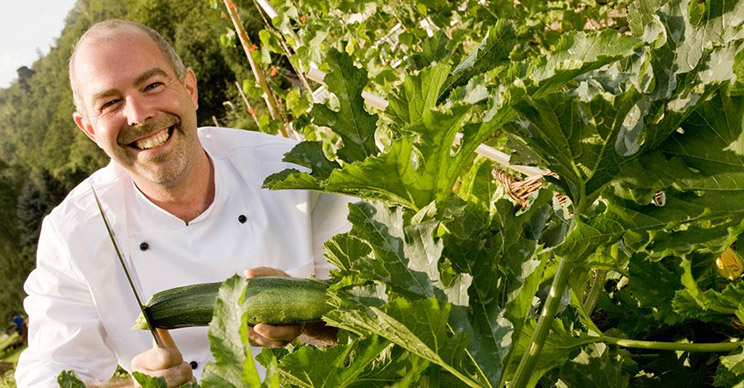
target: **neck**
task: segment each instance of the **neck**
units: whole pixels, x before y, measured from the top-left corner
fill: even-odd
[[[179,183],[169,186],[155,185],[150,182],[138,182],[135,178],[135,183],[140,191],[154,204],[182,220],[187,224],[201,214],[210,206],[214,199],[215,193],[214,168],[211,160],[203,149],[184,179]]]

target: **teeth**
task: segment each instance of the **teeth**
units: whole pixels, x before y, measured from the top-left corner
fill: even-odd
[[[169,137],[168,128],[162,131],[145,139],[141,139],[135,142],[135,146],[140,149],[145,150],[153,148],[161,145],[167,141]]]

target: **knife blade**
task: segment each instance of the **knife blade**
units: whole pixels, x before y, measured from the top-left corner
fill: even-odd
[[[119,261],[124,271],[137,303],[151,333],[157,345],[162,348],[165,347],[159,334],[152,325],[150,317],[144,305],[141,300],[132,280],[130,273],[126,264],[123,259],[119,246],[117,243],[115,235],[111,227],[100,200],[93,186],[91,184],[91,188],[97,204],[98,208],[107,230],[109,236],[113,245]]]

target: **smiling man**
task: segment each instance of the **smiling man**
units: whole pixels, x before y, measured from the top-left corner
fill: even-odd
[[[140,312],[95,204],[92,188],[98,193],[134,275],[138,292],[145,298],[161,290],[189,284],[221,281],[247,267],[246,276],[285,275],[326,277],[331,269],[322,256],[323,241],[349,227],[346,218],[348,198],[302,191],[268,191],[260,188],[265,176],[291,166],[281,160],[295,142],[248,131],[212,127],[197,128],[198,91],[196,77],[161,36],[149,28],[128,21],[114,20],[96,24],[81,37],[70,58],[70,77],[76,108],[73,118],[78,127],[113,160],[76,187],[44,220],[37,255],[37,267],[27,279],[25,307],[29,316],[29,346],[19,361],[16,376],[18,387],[53,387],[61,370],[73,370],[92,385],[110,378],[117,364],[127,369],[165,377],[169,386],[178,386],[198,376],[210,358],[206,327],[161,331],[166,347],[153,347],[151,333],[129,329]],[[300,335],[300,326],[275,326],[260,324],[248,329],[253,345],[282,346]]]
[[[75,123],[115,161],[129,172],[137,187],[155,203],[187,222],[203,211],[211,202],[214,190],[211,164],[198,139],[196,122],[197,96],[196,74],[190,69],[186,69],[178,57],[160,36],[132,25],[111,22],[88,31],[77,45],[70,61],[70,76],[77,109],[74,115]]]

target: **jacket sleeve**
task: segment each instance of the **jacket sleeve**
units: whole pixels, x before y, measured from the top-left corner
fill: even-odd
[[[61,370],[74,370],[83,381],[106,381],[112,376],[117,364],[116,356],[110,345],[106,343],[106,335],[94,304],[88,287],[82,276],[73,266],[70,259],[70,251],[58,234],[52,217],[46,217],[43,223],[37,253],[37,266],[27,279],[24,287],[28,296],[24,301],[24,306],[29,318],[28,348],[21,354],[15,374],[18,388],[37,387],[58,387],[56,379]]]
[[[312,210],[312,238],[315,275],[320,279],[325,279],[329,278],[331,270],[336,268],[324,258],[324,244],[327,240],[336,235],[347,232],[351,229],[351,223],[347,220],[348,214],[348,205],[360,199],[346,196],[324,193],[311,192],[311,196],[316,196]]]

